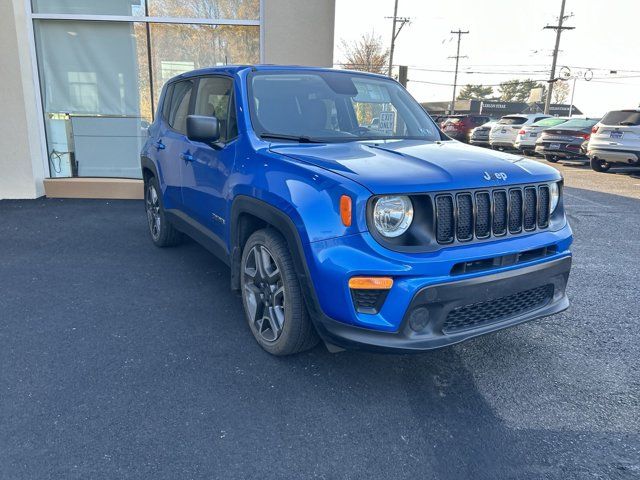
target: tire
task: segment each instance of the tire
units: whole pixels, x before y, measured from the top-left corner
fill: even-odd
[[[241,290],[246,319],[254,337],[263,349],[276,356],[290,355],[310,349],[318,343],[319,339],[309,316],[287,243],[277,231],[268,228],[256,231],[250,237],[244,247],[240,266]]]
[[[558,157],[554,155],[545,155],[544,157],[546,161],[547,161],[551,163],[557,163],[558,161]]]
[[[596,157],[594,157],[590,159],[590,164],[592,169],[597,172],[603,173],[607,172],[610,168],[610,164]]]
[[[145,199],[145,211],[147,216],[149,231],[152,241],[157,247],[168,247],[178,245],[182,239],[182,235],[169,221],[166,217],[160,188],[157,180],[153,175],[146,179],[144,184],[145,188],[144,201]]]

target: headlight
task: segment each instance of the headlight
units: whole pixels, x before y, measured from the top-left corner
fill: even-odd
[[[558,205],[559,201],[559,196],[560,196],[558,183],[556,182],[553,183],[549,185],[550,189],[550,213],[553,213]]]
[[[399,236],[406,232],[411,224],[413,217],[413,207],[410,198],[406,196],[382,196],[376,200],[373,213],[374,225],[378,232],[382,235],[390,238]]]

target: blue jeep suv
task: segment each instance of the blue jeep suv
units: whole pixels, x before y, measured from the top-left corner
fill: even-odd
[[[400,84],[384,76],[351,71],[287,66],[225,66],[188,72],[172,79],[163,87],[156,116],[141,154],[147,216],[152,242],[159,247],[176,245],[186,233],[230,265],[232,289],[240,292],[250,330],[263,349],[278,356],[309,349],[322,339],[332,351],[345,347],[412,352],[433,349],[565,310],[569,303],[565,293],[571,262],[572,233],[564,212],[561,175],[554,169],[532,160],[470,146],[447,138]]]

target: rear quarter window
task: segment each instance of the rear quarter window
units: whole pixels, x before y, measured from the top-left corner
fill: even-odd
[[[601,123],[605,125],[637,126],[640,125],[640,112],[636,111],[613,111],[606,114]]]

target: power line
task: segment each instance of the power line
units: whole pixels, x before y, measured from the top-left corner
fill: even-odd
[[[548,115],[551,103],[553,87],[555,80],[556,82],[555,75],[556,67],[561,35],[563,30],[571,30],[576,27],[567,27],[562,25],[565,19],[569,18],[564,15],[566,0],[562,0],[561,5],[560,15],[558,19],[558,25],[548,25],[543,28],[546,29],[552,29],[556,31],[556,39],[553,54],[552,64],[548,83],[547,94],[545,104],[544,113]]]
[[[457,50],[455,58],[456,59],[454,79],[452,101],[450,111],[451,114],[455,114],[455,103],[457,83],[459,63],[459,59],[461,58],[460,53],[460,49],[461,37],[465,34],[469,34],[469,31],[463,31],[459,29],[456,31],[451,31],[452,34],[456,34],[458,36],[457,43]]]

